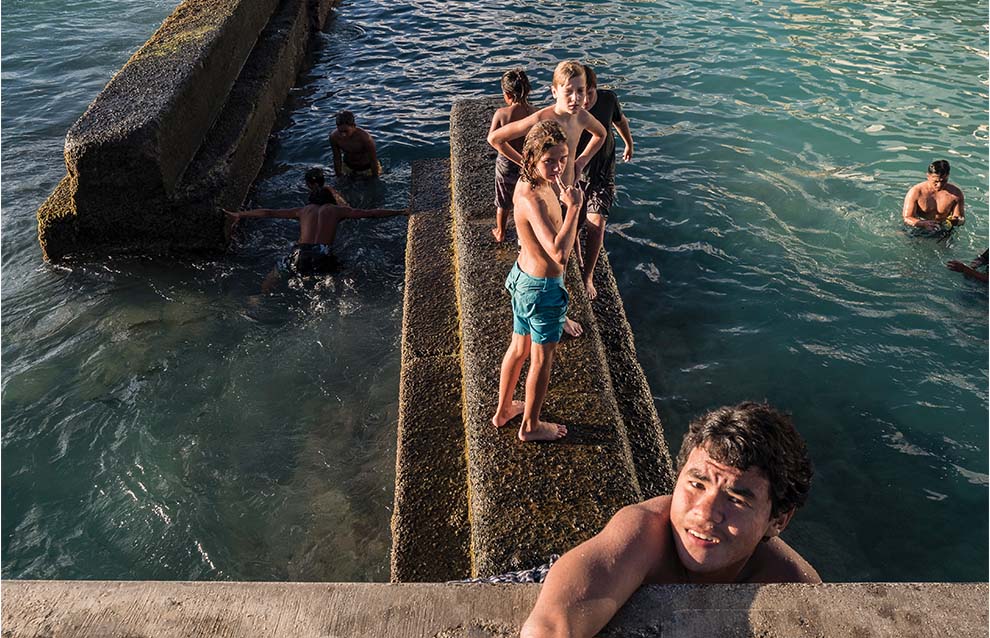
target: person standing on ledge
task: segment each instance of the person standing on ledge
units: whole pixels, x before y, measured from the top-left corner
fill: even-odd
[[[684,437],[678,458],[679,474],[672,495],[661,496],[621,509],[599,534],[565,554],[549,570],[536,603],[521,631],[521,638],[567,637],[590,637],[596,634],[642,584],[744,583],[821,583],[819,575],[798,553],[779,538],[798,508],[806,502],[813,472],[804,442],[788,417],[769,405],[748,402],[712,411],[693,421]]]
[[[950,230],[965,223],[964,198],[962,191],[948,180],[950,169],[949,161],[937,160],[931,163],[928,168],[926,181],[917,184],[908,191],[905,197],[902,210],[902,215],[904,223],[915,228],[931,231]]]
[[[519,255],[506,280],[505,287],[510,291],[513,314],[513,334],[500,368],[498,407],[491,420],[494,427],[502,427],[521,413],[523,418],[517,437],[523,441],[546,441],[560,439],[568,433],[564,425],[540,421],[541,409],[547,392],[555,350],[563,332],[569,300],[563,281],[564,267],[574,246],[582,197],[581,191],[572,185],[565,186],[562,179],[569,162],[570,152],[564,130],[555,120],[545,120],[535,124],[526,136],[521,157],[520,179],[513,196],[514,219],[520,245]],[[525,402],[512,399],[523,365],[527,358],[531,358],[525,389]],[[562,220],[561,202],[568,208]]]
[[[496,110],[491,123],[489,133],[507,124],[526,118],[536,110],[527,100],[531,89],[528,77],[523,69],[517,68],[504,73],[501,80],[501,86],[506,106]],[[496,243],[504,240],[508,214],[512,212],[512,200],[515,186],[519,177],[519,166],[500,153],[496,157],[495,172],[495,190],[496,226],[492,231]],[[509,142],[520,155],[522,150],[522,138]]]
[[[617,130],[625,145],[623,161],[631,161],[633,154],[633,142],[628,119],[624,116],[616,94],[608,90],[598,90],[597,77],[592,67],[584,65],[587,89],[585,109],[598,120],[606,131],[605,142],[588,163],[584,174],[581,179],[581,186],[585,196],[587,239],[582,276],[589,300],[594,300],[598,295],[593,283],[593,275],[603,243],[606,222],[615,197],[616,146],[612,126]],[[578,153],[582,153],[592,138],[588,132],[583,132],[578,145]]]
[[[379,176],[382,172],[382,167],[377,158],[375,142],[367,131],[356,126],[355,117],[352,112],[344,110],[336,115],[336,129],[329,135],[333,156],[333,162],[335,174],[338,178],[355,176],[369,178]]]

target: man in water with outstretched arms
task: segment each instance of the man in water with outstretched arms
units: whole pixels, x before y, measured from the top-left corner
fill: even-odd
[[[905,224],[916,228],[933,231],[948,230],[965,222],[964,199],[962,191],[956,186],[948,181],[950,166],[947,160],[938,160],[931,163],[927,172],[926,180],[912,187],[905,196],[902,211],[902,217]]]
[[[565,554],[550,568],[536,604],[522,630],[521,638],[540,638],[552,636],[592,637],[606,624],[637,588],[644,584],[821,582],[817,572],[778,536],[807,498],[813,470],[803,441],[788,417],[766,404],[744,403],[717,409],[690,423],[678,457],[679,474],[672,495],[657,497],[619,510],[601,533]]]

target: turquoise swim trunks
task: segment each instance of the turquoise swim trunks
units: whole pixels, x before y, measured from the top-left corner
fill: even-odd
[[[505,282],[505,287],[511,294],[513,314],[513,331],[517,334],[531,336],[533,342],[539,344],[559,342],[563,331],[569,299],[563,283],[563,277],[545,278],[532,277],[521,270],[515,263]]]

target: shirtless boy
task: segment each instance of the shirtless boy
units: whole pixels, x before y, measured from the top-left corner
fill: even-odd
[[[284,209],[256,209],[238,212],[224,211],[234,226],[243,218],[272,218],[295,219],[301,224],[299,237],[285,263],[287,269],[296,274],[307,274],[334,271],[337,262],[332,253],[332,245],[334,241],[338,224],[342,219],[354,219],[387,217],[408,214],[408,210],[374,209],[365,210],[331,204],[316,205],[310,204],[303,207]]]
[[[354,114],[347,110],[339,112],[336,116],[336,130],[330,134],[330,141],[333,154],[333,162],[335,173],[338,177],[344,176],[373,177],[380,175],[382,170],[376,154],[376,149],[374,141],[368,132],[356,126]]]
[[[307,203],[319,205],[328,204],[335,204],[341,206],[348,206],[347,202],[341,194],[335,189],[325,184],[325,178],[322,168],[315,167],[308,170],[305,175],[305,181],[309,194]]]
[[[546,395],[556,346],[561,337],[568,305],[568,297],[563,284],[564,267],[574,245],[582,196],[577,187],[563,185],[562,176],[569,162],[569,151],[564,130],[555,120],[537,122],[526,136],[521,157],[520,179],[513,198],[515,224],[520,244],[519,258],[506,279],[505,286],[511,294],[513,314],[513,331],[510,343],[501,365],[498,406],[491,422],[500,428],[521,413],[523,418],[517,437],[523,441],[545,441],[559,439],[568,433],[565,425],[540,421],[540,413]],[[513,401],[513,395],[523,364],[529,356],[531,360],[525,386],[525,401]],[[562,218],[561,202],[567,207],[567,215]]]
[[[523,70],[517,68],[504,73],[501,80],[501,86],[506,106],[496,110],[492,120],[489,133],[507,124],[524,119],[537,110],[527,101],[531,89],[529,79]],[[496,226],[492,231],[497,243],[504,240],[507,217],[512,211],[512,200],[514,189],[519,177],[519,166],[500,153],[496,159],[495,172],[495,190]],[[520,154],[522,150],[522,138],[509,142],[513,149]]]
[[[523,119],[492,130],[488,136],[488,142],[509,160],[521,165],[522,159],[519,152],[510,145],[509,141],[525,136],[534,125],[543,121],[554,121],[559,124],[567,139],[567,163],[560,181],[566,186],[572,186],[581,172],[600,147],[605,137],[605,129],[595,118],[584,109],[586,94],[586,83],[583,65],[575,61],[565,61],[558,64],[554,72],[551,89],[555,102]],[[581,155],[577,155],[577,146],[581,133],[586,130],[592,135],[590,141]],[[583,330],[578,323],[568,319],[565,329],[570,336],[579,336]]]
[[[742,403],[733,407],[721,407],[693,421],[684,437],[678,458],[679,474],[672,495],[658,497],[621,509],[599,534],[564,555],[550,568],[535,606],[520,633],[523,638],[596,635],[641,584],[822,582],[816,571],[779,536],[808,495],[813,470],[804,443],[788,417],[766,404]]]
[[[931,163],[928,168],[926,181],[915,185],[908,192],[904,200],[902,214],[904,223],[913,227],[933,231],[942,230],[961,225],[965,222],[964,203],[964,196],[959,188],[948,182],[950,167],[947,160],[938,160]]]
[[[597,77],[592,67],[585,65],[587,92],[585,107],[607,131],[604,143],[588,164],[585,176],[581,181],[585,196],[585,210],[587,218],[587,252],[584,259],[582,276],[589,300],[598,296],[593,283],[594,270],[603,244],[606,221],[615,198],[615,179],[616,151],[615,138],[611,130],[614,125],[625,145],[623,160],[629,162],[633,155],[633,142],[628,120],[623,113],[616,94],[610,90],[598,90]],[[583,133],[578,148],[583,151],[590,139],[590,135]]]

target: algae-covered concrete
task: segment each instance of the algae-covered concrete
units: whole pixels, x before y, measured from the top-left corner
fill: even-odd
[[[412,170],[411,215],[408,228],[402,338],[402,360],[400,384],[395,501],[392,523],[391,579],[396,582],[427,582],[466,578],[470,573],[468,506],[459,337],[449,189],[450,163],[446,160],[415,161]]]
[[[562,553],[599,531],[618,508],[671,489],[672,475],[669,456],[649,389],[635,357],[633,339],[605,258],[601,264],[602,297],[593,310],[584,293],[573,259],[565,280],[571,300],[569,315],[584,325],[584,336],[559,345],[543,414],[544,419],[566,423],[570,432],[564,440],[550,444],[523,444],[516,437],[518,421],[498,430],[489,423],[497,402],[499,367],[511,334],[511,308],[502,284],[519,251],[514,241],[495,244],[490,233],[494,215],[492,176],[495,154],[486,142],[486,134],[497,99],[465,100],[454,106],[451,117],[452,186],[463,368],[471,528],[472,574],[485,576],[541,564],[551,553]]]
[[[539,585],[483,585],[149,582],[60,581],[6,581],[2,582],[2,638],[194,638],[210,636],[233,638],[291,637],[296,638],[350,637],[403,638],[515,638],[538,594]],[[987,584],[901,584],[652,586],[639,590],[600,635],[606,637],[705,638],[974,638],[987,636]]]
[[[221,206],[238,207],[260,166],[270,129],[301,66],[310,33],[321,26],[336,0],[185,0],[112,79],[67,134],[65,149],[67,175],[38,211],[39,237],[45,259],[56,261],[73,254],[100,255],[118,252],[151,252],[219,249],[224,243]]]

